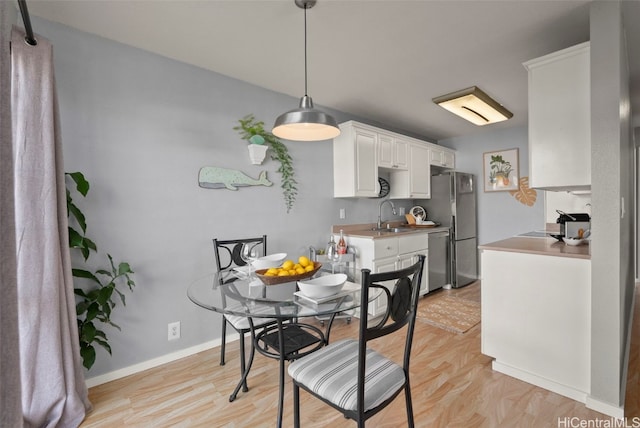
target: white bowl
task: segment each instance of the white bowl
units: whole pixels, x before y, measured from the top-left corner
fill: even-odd
[[[287,256],[287,253],[277,253],[268,255],[256,259],[252,264],[255,270],[266,269],[280,266]]]
[[[585,239],[563,237],[563,240],[567,245],[574,246],[580,245],[584,243],[585,241]]]
[[[322,276],[314,279],[297,282],[300,291],[305,295],[312,298],[324,298],[339,293],[343,287],[347,279],[347,274],[334,274]]]

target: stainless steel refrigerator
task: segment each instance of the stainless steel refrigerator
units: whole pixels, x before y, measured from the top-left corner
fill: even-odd
[[[471,174],[451,171],[431,176],[431,199],[424,202],[428,219],[439,223],[443,226],[450,226],[450,239],[449,246],[450,256],[449,260],[451,287],[457,288],[467,285],[476,280],[478,276],[476,210],[475,177]]]

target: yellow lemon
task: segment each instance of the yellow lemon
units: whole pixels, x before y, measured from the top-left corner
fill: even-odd
[[[265,272],[265,274],[263,275],[268,276],[277,276],[277,274],[272,272]]]
[[[306,272],[310,272],[314,270],[314,266],[313,265],[309,265],[304,268],[304,269]]]
[[[274,268],[270,268],[266,271],[265,275],[273,275],[278,273],[278,269]]]
[[[296,263],[293,268],[294,269],[295,269],[298,270],[296,269],[303,267],[300,265],[302,264]]]
[[[278,276],[289,276],[289,272],[285,270],[280,271],[277,275]]]
[[[298,260],[298,262],[302,267],[306,267],[311,264],[311,262],[308,258],[304,256],[300,256]]]
[[[287,260],[282,264],[282,268],[287,270],[291,270],[293,267],[295,263],[291,260]]]
[[[301,274],[305,273],[305,268],[301,267],[297,267],[299,268],[296,268],[296,272],[297,274]]]
[[[296,275],[296,270],[294,269],[290,269],[289,272],[290,275]]]

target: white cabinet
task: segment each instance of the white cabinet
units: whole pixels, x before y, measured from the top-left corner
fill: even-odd
[[[386,272],[408,267],[416,263],[420,254],[427,256],[422,277],[420,295],[428,293],[428,232],[373,239],[369,238],[349,237],[349,245],[357,248],[356,270],[359,274],[361,269],[366,268],[371,269],[372,273]],[[384,295],[369,304],[368,313],[374,317],[383,314],[387,306],[387,300]],[[383,284],[391,290],[393,283]]]
[[[523,64],[528,71],[529,87],[529,123],[528,127],[529,139],[529,187],[553,190],[589,190],[591,185],[590,80],[590,42],[586,42],[527,62]]]
[[[354,121],[340,123],[341,135],[333,139],[334,197],[377,197],[379,193],[378,177],[379,170],[389,175],[390,190],[389,197],[395,199],[430,199],[430,168],[431,164],[452,169],[455,165],[455,152],[438,145]]]
[[[333,140],[334,192],[334,197],[377,197],[379,193],[378,174],[376,157],[377,133],[365,127],[359,127],[351,121],[340,125],[341,134]]]
[[[406,171],[392,171],[390,174],[390,186],[391,188],[389,196],[392,199],[430,199],[430,179],[431,179],[429,158],[430,154],[429,146],[421,143],[414,143],[412,142],[409,147],[409,169]]]
[[[430,147],[430,164],[432,165],[450,169],[455,169],[455,153],[450,150],[442,148]]]
[[[430,152],[429,148],[421,144],[412,144],[410,147],[410,178],[409,197],[416,199],[427,199],[431,197],[430,192],[430,164],[429,160]]]
[[[406,140],[384,133],[378,133],[378,167],[383,168],[406,170],[408,167],[408,152],[409,144]]]
[[[483,249],[481,255],[482,266],[481,339],[481,350],[483,354],[495,358],[493,369],[576,400],[584,402],[590,390],[591,320],[591,261],[587,259],[530,254],[507,251],[495,251]]]

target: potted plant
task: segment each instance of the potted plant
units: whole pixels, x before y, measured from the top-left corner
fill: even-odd
[[[94,271],[85,269],[72,268],[73,277],[89,280],[85,287],[75,287],[77,321],[81,356],[85,368],[89,369],[93,366],[96,356],[95,344],[102,346],[107,352],[112,353],[106,333],[99,328],[102,324],[108,324],[120,330],[121,328],[111,320],[110,315],[116,304],[115,296],[118,296],[123,305],[126,305],[125,296],[117,287],[125,284],[131,292],[135,284],[130,275],[134,273],[128,263],[122,262],[116,266],[111,255],[107,254],[110,266],[106,269],[98,269]],[[71,190],[85,197],[89,190],[90,185],[81,172],[65,173],[72,180],[67,182],[66,196],[69,221],[69,247],[80,251],[86,263],[92,251],[97,253],[97,248],[94,242],[86,236],[86,222],[84,214],[74,203]]]
[[[268,145],[265,145],[265,139],[260,135],[255,135],[251,136],[248,140],[249,141],[248,148],[249,154],[252,164],[256,165],[260,165],[264,160],[266,156],[266,153],[269,147]]]
[[[248,141],[250,150],[252,150],[251,146],[270,147],[273,151],[271,158],[280,162],[280,166],[277,171],[282,177],[281,187],[283,190],[283,194],[288,213],[292,208],[296,198],[297,192],[297,183],[294,177],[294,171],[292,159],[287,148],[279,139],[269,132],[265,131],[264,126],[264,122],[256,120],[254,116],[250,114],[239,120],[239,125],[232,128],[240,133],[242,139]]]

